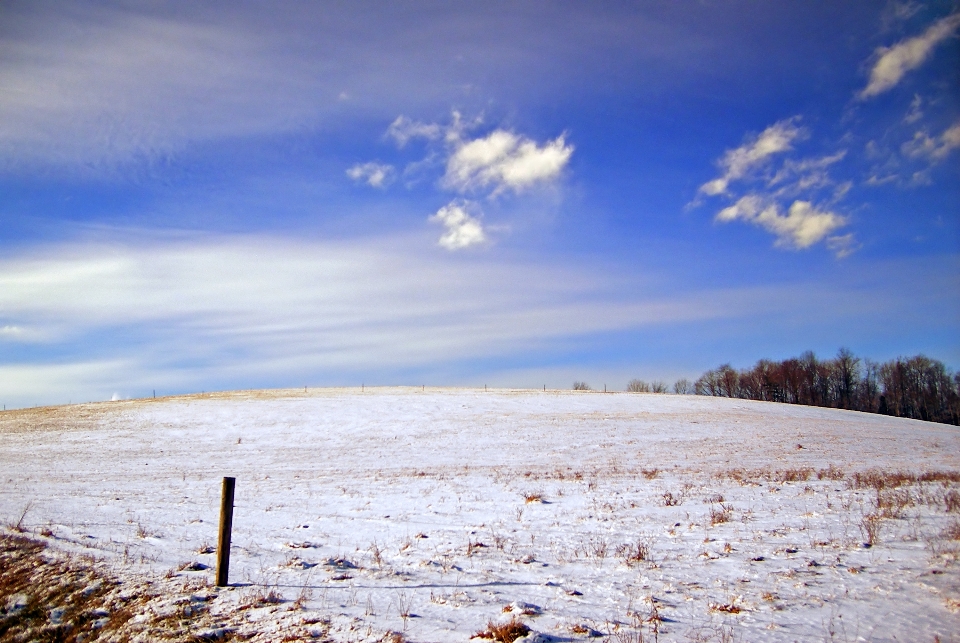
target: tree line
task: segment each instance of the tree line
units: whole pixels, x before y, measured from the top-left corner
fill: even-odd
[[[954,374],[941,362],[922,355],[908,358],[901,357],[882,363],[855,356],[851,351],[841,347],[834,359],[820,360],[810,351],[782,361],[760,360],[751,369],[737,370],[727,363],[705,373],[691,385],[687,380],[679,380],[674,387],[674,392],[808,405],[861,411],[956,425],[960,425],[960,373]]]

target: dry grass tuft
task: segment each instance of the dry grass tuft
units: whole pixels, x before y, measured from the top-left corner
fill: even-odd
[[[817,473],[817,478],[820,480],[831,480],[838,481],[846,478],[844,471],[831,463],[827,468],[818,470]]]
[[[44,544],[24,537],[0,535],[0,604],[6,606],[0,625],[0,638],[11,641],[26,640],[73,640],[80,634],[90,635],[99,630],[112,631],[131,617],[120,609],[104,622],[99,621],[109,613],[104,610],[104,600],[110,589],[107,583],[96,584],[96,577],[92,574],[65,564],[50,563],[43,556]]]
[[[578,549],[583,553],[584,557],[593,558],[599,561],[603,561],[607,556],[609,547],[606,539],[600,534],[590,536],[586,541],[582,540]]]
[[[921,474],[916,478],[920,482],[941,482],[960,483],[960,471],[944,471],[929,471]]]
[[[284,602],[282,595],[274,589],[272,588],[265,592],[258,592],[259,604],[272,605]]]
[[[807,481],[814,474],[814,470],[810,468],[793,468],[777,472],[775,477],[776,481],[784,483],[803,481]]]
[[[886,488],[895,488],[914,483],[917,481],[917,476],[911,473],[902,471],[882,471],[874,469],[862,472],[858,472],[854,473],[851,479],[851,486],[855,489],[873,488],[879,491]]]
[[[720,504],[715,507],[711,507],[709,517],[711,526],[728,522],[732,519],[732,506],[724,504]]]
[[[382,570],[383,564],[382,550],[376,541],[373,541],[370,546],[370,550],[373,562],[377,567],[377,568]]]
[[[24,533],[26,530],[23,525],[26,516],[31,509],[33,504],[32,502],[28,502],[21,513],[17,521],[7,525],[12,530],[18,533]]]
[[[616,552],[617,556],[624,560],[625,564],[631,565],[650,560],[650,544],[645,540],[639,538],[636,542],[623,544],[617,547]]]
[[[62,641],[66,643],[83,640],[126,641],[136,640],[167,641],[201,640],[196,633],[214,625],[205,601],[184,601],[175,611],[154,610],[150,602],[161,597],[149,583],[141,587],[121,586],[119,582],[96,570],[88,561],[47,551],[44,543],[23,536],[0,534],[0,605],[5,606],[0,617],[0,641]],[[217,639],[227,641],[233,638],[234,629],[220,627]]]
[[[915,505],[914,499],[909,491],[905,489],[893,489],[885,491],[877,490],[876,503],[876,507],[878,511],[883,518],[891,518],[895,519],[903,517],[904,508]]]
[[[283,596],[273,589],[265,590],[261,588],[255,591],[240,602],[239,609],[245,610],[263,607],[273,605],[277,605],[284,602]]]
[[[678,506],[682,504],[683,500],[682,494],[675,494],[669,491],[662,492],[661,498],[663,506],[669,507],[674,506]]]
[[[952,540],[960,540],[960,520],[955,520],[947,526],[944,530],[941,535],[945,538]]]
[[[859,526],[862,535],[864,539],[864,543],[870,546],[874,546],[878,543],[882,524],[882,515],[875,513],[871,513],[863,516]]]
[[[921,483],[939,482],[944,483],[960,483],[960,471],[928,471],[918,474],[906,471],[885,471],[872,469],[862,472],[854,473],[851,479],[851,486],[856,489],[873,488],[877,490],[890,489]]]
[[[487,629],[476,633],[470,638],[490,639],[498,643],[512,643],[516,640],[530,634],[530,628],[517,618],[513,617],[510,621],[501,624],[497,624],[491,621],[487,625]]]
[[[466,555],[469,557],[473,555],[477,549],[482,549],[487,548],[486,544],[480,541],[468,541]]]
[[[738,614],[742,611],[740,607],[732,603],[725,604],[715,603],[710,603],[709,606],[710,611],[715,612],[725,613],[732,614]]]
[[[960,492],[953,490],[949,490],[944,494],[943,501],[945,506],[945,510],[949,513],[960,513]]]

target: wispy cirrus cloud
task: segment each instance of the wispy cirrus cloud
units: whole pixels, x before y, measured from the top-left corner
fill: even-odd
[[[840,150],[835,153],[819,157],[799,159],[800,160],[786,159],[782,165],[768,182],[769,187],[777,188],[776,196],[791,196],[805,191],[834,185],[834,181],[829,175],[828,171],[830,167],[844,159],[847,154],[847,150]]]
[[[400,115],[389,126],[385,135],[395,141],[400,148],[405,147],[408,142],[414,139],[421,138],[429,140],[434,140],[440,137],[443,133],[444,129],[437,123],[427,124],[418,121],[414,121],[405,116]]]
[[[487,53],[480,66],[499,78],[518,76],[518,54],[524,62],[522,69],[541,68],[540,78],[557,76],[547,71],[572,54],[569,39],[552,39],[554,56],[545,56],[539,47],[529,46],[521,53],[479,24],[497,25],[503,14],[479,8],[433,12],[421,7],[386,12],[376,20],[357,21],[355,6],[291,7],[282,12],[258,5],[235,5],[224,11],[202,5],[183,6],[99,3],[81,0],[67,10],[53,2],[5,6],[0,48],[0,172],[35,173],[39,167],[111,177],[128,167],[144,167],[189,153],[192,148],[259,137],[325,131],[334,121],[341,125],[362,113],[382,118],[408,108],[434,111],[461,99],[462,65],[452,62],[463,46],[483,48]],[[401,119],[391,127],[391,138],[405,143],[413,137],[435,137],[441,126],[427,124],[419,131],[414,122]],[[431,40],[436,65],[410,65],[409,40],[412,36]],[[518,9],[510,27],[518,36],[541,19]],[[551,12],[553,24],[569,24],[571,31],[583,25],[559,7]],[[621,46],[633,50],[633,41],[624,35]],[[584,9],[582,19],[600,19]]]
[[[923,99],[919,94],[915,94],[908,111],[903,118],[903,122],[907,124],[912,124],[922,119],[924,115],[923,108]]]
[[[780,305],[776,288],[768,292],[733,292],[665,294],[620,282],[622,277],[556,264],[537,265],[483,254],[451,259],[446,254],[423,253],[423,239],[358,240],[350,243],[295,240],[259,236],[171,242],[52,245],[0,259],[0,327],[22,329],[44,346],[45,359],[22,363],[8,357],[0,367],[0,390],[6,402],[77,398],[78,390],[88,397],[180,386],[201,388],[203,382],[284,381],[304,374],[394,372],[469,359],[484,359],[563,342],[588,334],[740,315]],[[0,333],[0,351],[21,341],[18,331]]]
[[[870,164],[864,185],[878,187],[887,185],[910,189],[934,184],[934,169],[958,147],[956,101],[944,100],[943,91],[954,83],[949,77],[950,61],[940,61],[939,66],[931,65],[932,79],[914,88],[909,104],[904,105],[902,95],[890,99],[899,103],[903,115],[897,120],[889,120],[882,130],[874,131],[863,147],[864,157]],[[960,26],[960,13],[955,11],[932,22],[921,35],[903,39],[896,43],[876,50],[870,64],[870,78],[867,84],[856,96],[858,102],[855,109],[866,115],[871,100],[899,86],[910,73],[931,60],[938,45],[957,37],[957,31]],[[920,12],[922,5],[908,2],[903,18],[908,18]],[[893,12],[891,22],[900,21]],[[899,8],[894,3],[890,10]]]
[[[312,71],[301,66],[286,66],[283,57],[271,52],[270,37],[249,25],[186,19],[99,5],[73,12],[57,11],[45,15],[41,7],[31,21],[20,22],[18,36],[3,39],[5,64],[0,67],[0,170],[30,170],[36,166],[78,168],[85,172],[109,173],[116,166],[167,157],[194,143],[294,129],[312,121],[318,113],[317,100],[304,91]]]
[[[440,372],[449,365],[511,359],[532,349],[548,360],[593,336],[646,329],[696,328],[710,336],[724,320],[782,320],[784,324],[821,324],[825,316],[843,320],[917,315],[918,301],[942,314],[921,316],[917,322],[944,319],[953,308],[941,293],[955,287],[955,257],[936,259],[939,278],[928,282],[917,277],[926,257],[907,265],[881,265],[850,283],[772,282],[760,287],[696,288],[670,286],[668,276],[659,288],[646,279],[656,269],[642,270],[642,281],[604,263],[571,265],[565,258],[539,263],[485,253],[460,256],[424,252],[425,238],[355,240],[349,243],[259,236],[196,239],[188,241],[50,244],[0,258],[0,324],[30,331],[41,345],[42,357],[15,358],[16,338],[0,334],[0,395],[8,406],[109,398],[117,391],[123,396],[241,386],[339,385],[346,382],[407,380],[412,372]]]
[[[931,133],[928,126],[913,131],[910,137],[898,144],[889,142],[868,141],[865,147],[865,154],[872,164],[865,184],[872,187],[887,185],[895,185],[905,189],[931,185],[934,180],[933,170],[960,148],[960,121],[956,121],[938,133]],[[909,126],[915,121],[905,121]],[[896,130],[897,134],[902,136],[902,131]]]
[[[913,138],[902,145],[901,150],[906,157],[924,159],[931,163],[938,163],[942,161],[955,150],[960,148],[960,120],[938,135],[930,136],[928,132],[924,130],[916,132]]]
[[[906,39],[890,47],[879,48],[875,53],[876,60],[871,69],[868,84],[858,95],[860,99],[869,99],[887,91],[896,86],[906,74],[924,63],[936,46],[951,36],[960,26],[960,13],[953,13],[939,20],[931,26],[921,35]]]
[[[762,132],[737,148],[727,151],[717,163],[723,171],[721,176],[700,186],[698,192],[711,196],[727,194],[731,182],[744,178],[752,171],[765,163],[773,156],[791,150],[793,141],[806,136],[806,131],[798,126],[799,117],[792,117],[778,122],[768,127]]]

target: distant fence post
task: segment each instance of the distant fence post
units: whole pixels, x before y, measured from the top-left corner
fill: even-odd
[[[234,503],[235,477],[223,477],[217,560],[216,579],[216,586],[221,587],[228,586],[229,563],[231,542],[232,520]]]

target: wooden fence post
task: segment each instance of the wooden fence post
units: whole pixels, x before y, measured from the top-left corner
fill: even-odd
[[[235,477],[223,477],[218,547],[217,555],[216,586],[221,587],[228,586],[229,563],[230,553],[235,484]]]

